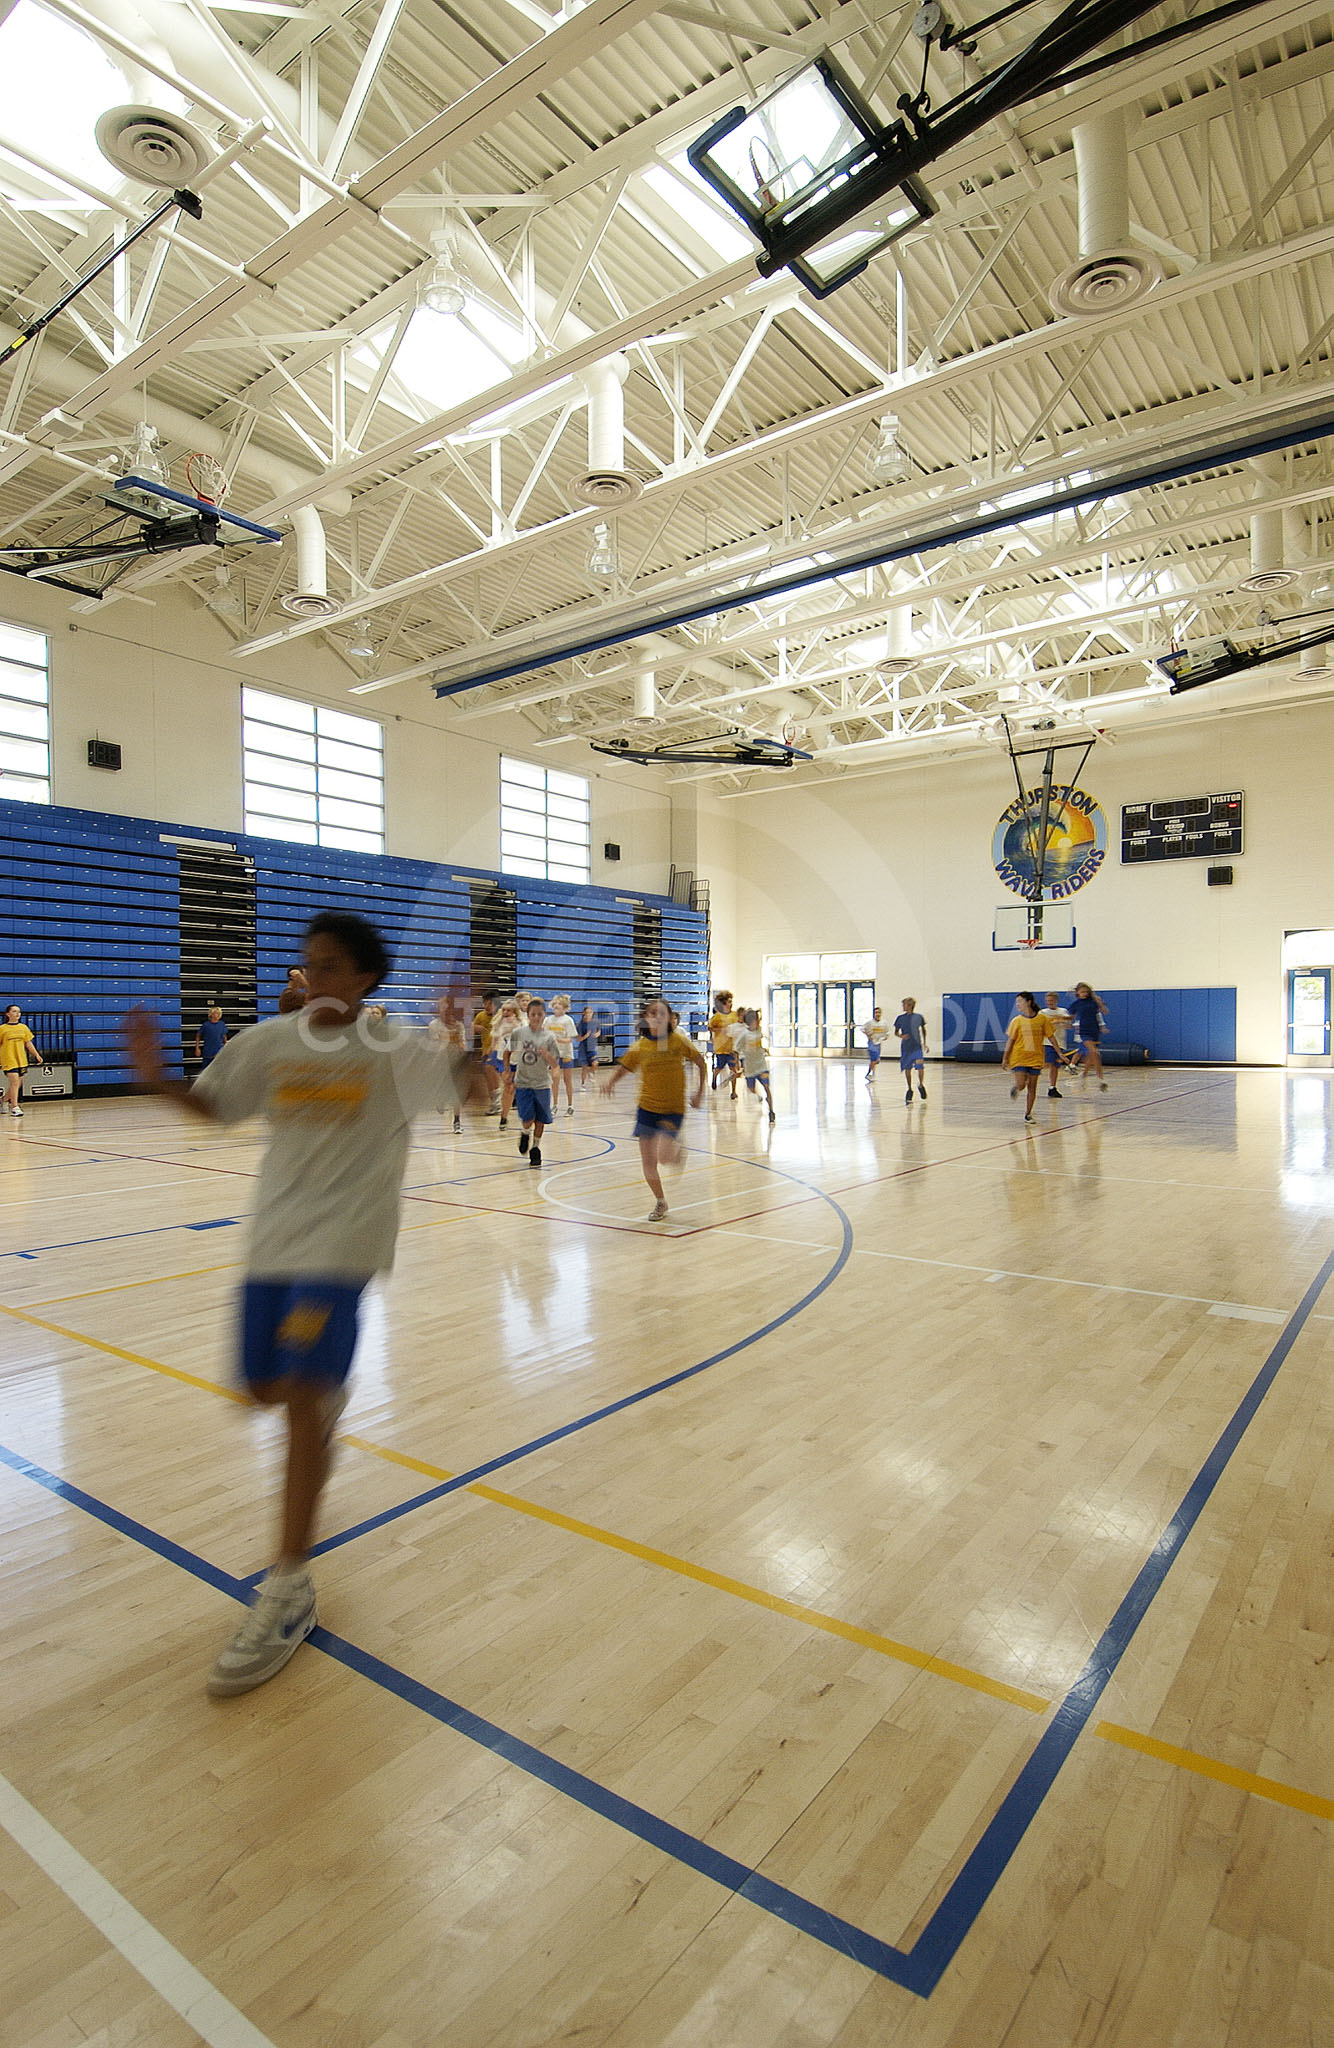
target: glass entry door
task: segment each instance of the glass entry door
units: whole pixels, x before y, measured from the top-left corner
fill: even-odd
[[[791,1051],[795,1044],[795,1008],[793,987],[789,984],[778,984],[769,989],[768,1046],[771,1052]]]
[[[796,1022],[795,1049],[799,1051],[818,1051],[820,1047],[819,1022],[819,983],[796,983],[793,990]]]
[[[1330,998],[1331,970],[1327,968],[1295,968],[1289,974],[1288,1054],[1290,1060],[1328,1061],[1330,1052]]]
[[[821,1049],[827,1053],[842,1053],[848,1050],[849,1028],[849,990],[847,984],[840,982],[826,982],[821,984],[822,1000],[822,1026]]]
[[[773,1052],[793,1052],[844,1058],[862,1049],[861,1027],[870,1017],[876,999],[873,983],[849,980],[814,980],[771,984],[768,991],[769,1048]]]

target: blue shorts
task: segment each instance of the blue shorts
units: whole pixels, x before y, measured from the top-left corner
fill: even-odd
[[[906,1071],[914,1067],[922,1067],[924,1063],[924,1056],[920,1044],[904,1041],[901,1046],[900,1059],[901,1071]]]
[[[499,1056],[494,1052],[488,1052],[484,1057],[482,1063],[484,1068],[499,1073],[502,1068],[502,1062]]]
[[[647,1111],[642,1108],[637,1109],[633,1135],[639,1139],[650,1139],[656,1136],[675,1137],[679,1135],[684,1119],[684,1113],[663,1113]]]
[[[575,1064],[574,1059],[561,1059],[560,1066],[562,1072],[572,1071]]]
[[[882,1045],[877,1042],[869,1042],[868,1047],[868,1059],[870,1064],[874,1065],[880,1061],[882,1054]]]
[[[365,1284],[306,1277],[283,1280],[248,1280],[243,1285],[241,1299],[241,1377],[247,1386],[261,1385],[288,1378],[329,1387],[341,1385],[347,1377],[356,1343],[359,1303]]]
[[[1057,1047],[1055,1043],[1049,1041],[1044,1048],[1044,1063],[1056,1066],[1060,1064],[1062,1059],[1062,1049]]]
[[[731,1052],[725,1053],[715,1052],[713,1056],[715,1074],[724,1070],[734,1069],[736,1065],[736,1054]]]
[[[1082,1049],[1086,1050],[1097,1050],[1101,1040],[1101,1033],[1097,1031],[1084,1032],[1079,1035],[1079,1042]]]
[[[597,1048],[591,1045],[587,1046],[580,1045],[577,1055],[577,1063],[591,1068],[597,1064],[598,1055]]]
[[[549,1125],[553,1120],[550,1088],[535,1089],[519,1086],[515,1090],[514,1107],[522,1124],[534,1123]]]
[[[769,1070],[767,1066],[763,1069],[746,1072],[745,1076],[747,1088],[753,1090],[759,1082],[769,1082]]]

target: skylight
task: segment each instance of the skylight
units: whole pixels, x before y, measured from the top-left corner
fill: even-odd
[[[21,0],[0,24],[0,73],[6,80],[4,129],[11,140],[52,166],[105,189],[123,182],[100,154],[94,138],[95,123],[104,112],[133,98],[126,76],[88,34],[40,6],[37,0]],[[22,165],[17,186],[11,186],[12,172],[4,175],[5,188],[30,195],[36,174]]]
[[[443,315],[421,306],[413,315],[394,360],[391,379],[427,413],[444,411],[505,380],[530,351],[521,327],[473,298],[461,315]],[[388,324],[369,336],[366,344],[354,352],[352,361],[368,383],[393,330]]]
[[[753,251],[755,245],[706,190],[683,152],[666,164],[653,165],[641,174],[642,182],[724,262],[731,262]]]

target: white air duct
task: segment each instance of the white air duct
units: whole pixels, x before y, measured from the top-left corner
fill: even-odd
[[[1267,508],[1253,512],[1250,523],[1250,571],[1241,581],[1240,588],[1253,593],[1264,594],[1288,587],[1295,579],[1295,571],[1285,565],[1284,530],[1286,525],[1282,508]],[[1263,496],[1282,481],[1283,467],[1281,456],[1255,457],[1249,465],[1257,476],[1256,495]]]
[[[911,667],[913,659],[911,648],[912,611],[911,605],[896,605],[889,610],[886,621],[886,651],[884,667],[899,670]]]
[[[655,722],[657,716],[656,671],[649,670],[635,676],[633,686],[634,706],[630,721],[636,724],[647,724]]]
[[[1048,295],[1055,312],[1078,316],[1102,315],[1137,302],[1161,280],[1162,268],[1156,257],[1130,243],[1127,143],[1123,110],[1118,109],[1098,114],[1073,126],[1072,137],[1077,171],[1080,254],[1078,260],[1052,283]]]
[[[625,468],[624,387],[629,369],[625,357],[619,354],[597,363],[587,375],[588,465],[586,471],[573,480],[570,493],[578,502],[602,509],[615,509],[631,502],[641,494],[641,482]]]
[[[282,609],[293,616],[305,619],[328,617],[339,608],[329,596],[327,588],[327,559],[325,534],[319,515],[313,506],[303,505],[294,509],[291,518],[297,542],[297,588],[280,599]]]

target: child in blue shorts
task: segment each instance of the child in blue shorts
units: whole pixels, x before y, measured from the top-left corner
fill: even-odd
[[[902,1000],[902,1011],[895,1021],[894,1030],[900,1041],[900,1065],[906,1088],[905,1103],[911,1106],[913,1077],[915,1072],[921,1101],[928,1099],[924,1083],[924,1057],[926,1050],[926,1019],[916,1011],[914,998],[905,996]]]
[[[224,1046],[192,1088],[166,1071],[156,1019],[141,1010],[127,1020],[127,1045],[141,1083],[195,1115],[226,1125],[262,1113],[270,1126],[250,1232],[242,1299],[242,1378],[253,1401],[287,1409],[287,1463],[278,1557],[235,1636],[213,1666],[207,1689],[216,1698],[245,1692],[275,1675],[316,1625],[315,1595],[308,1568],[314,1525],[355,1344],[360,1297],[369,1280],[392,1265],[413,1115],[460,1101],[469,1091],[469,1058],[385,1019],[371,1020],[363,1001],[382,982],[391,964],[379,932],[360,917],[331,911],[313,919],[305,936],[305,1007],[251,1026]]]
[[[541,1145],[543,1130],[553,1122],[552,1083],[558,1084],[561,1070],[561,1043],[555,1034],[545,1027],[545,1003],[539,998],[532,998],[527,1005],[527,1023],[516,1026],[507,1038],[506,1077],[512,1080],[515,1107],[521,1122],[520,1155],[528,1155],[530,1166],[537,1168],[542,1165]]]

